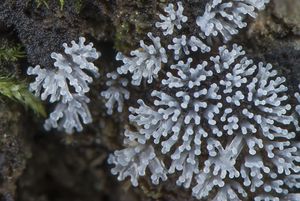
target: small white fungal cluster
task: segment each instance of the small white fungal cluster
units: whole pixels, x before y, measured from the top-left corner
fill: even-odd
[[[257,15],[256,10],[264,10],[265,6],[271,0],[211,0],[206,6],[204,14],[198,17],[196,21],[197,25],[200,27],[203,38],[215,36],[221,34],[225,42],[229,41],[232,37],[234,35],[238,34],[239,30],[247,26],[245,19],[246,16],[250,16],[255,19]]]
[[[142,79],[146,79],[149,84],[153,82],[153,80],[157,78],[158,74],[162,67],[162,63],[167,63],[167,56],[165,48],[162,47],[159,37],[154,37],[152,33],[148,33],[148,36],[152,44],[148,45],[142,40],[140,43],[141,48],[135,50],[130,53],[131,57],[128,57],[123,54],[119,52],[116,57],[116,60],[119,60],[123,62],[123,65],[118,68],[117,72],[109,73],[107,75],[108,81],[106,82],[107,90],[100,93],[106,100],[105,106],[106,106],[108,114],[112,114],[116,105],[118,113],[123,111],[124,100],[128,100],[130,96],[129,91],[124,87],[128,87],[128,80],[124,76],[129,73],[132,73],[131,82],[132,86],[141,86]]]
[[[117,104],[117,111],[122,113],[123,109],[124,101],[129,99],[130,97],[130,93],[126,88],[128,85],[128,80],[125,78],[120,77],[120,76],[117,72],[113,72],[111,73],[107,73],[106,76],[108,79],[105,85],[109,88],[106,90],[101,92],[101,96],[102,96],[107,100],[105,104],[105,105],[107,109],[107,113],[111,115],[114,112],[114,108]]]
[[[174,5],[172,4],[170,4],[163,10],[168,14],[165,16],[161,14],[159,16],[162,21],[163,22],[156,22],[155,26],[164,30],[163,34],[165,35],[169,35],[173,34],[174,30],[174,26],[175,27],[180,30],[182,27],[181,23],[183,23],[187,22],[188,18],[187,17],[183,15],[184,8],[182,4],[182,2],[177,2],[177,5],[178,9],[176,10],[174,9]]]
[[[116,152],[110,156],[108,162],[114,165],[112,172],[120,181],[129,177],[133,185],[137,187],[140,176],[145,176],[147,168],[151,174],[152,183],[157,184],[161,181],[166,181],[170,175],[177,178],[176,185],[191,189],[193,196],[200,200],[229,201],[251,200],[260,201],[295,201],[300,200],[300,194],[292,192],[296,188],[300,188],[300,144],[295,140],[296,132],[293,110],[290,104],[284,77],[280,77],[270,64],[256,63],[246,57],[242,47],[235,44],[231,47],[224,45],[218,48],[218,53],[212,52],[211,37],[223,36],[225,43],[242,28],[247,25],[244,20],[246,16],[256,17],[255,11],[263,9],[270,0],[212,0],[207,4],[204,14],[194,20],[200,28],[199,36],[176,35],[175,28],[180,29],[185,25],[185,18],[182,3],[178,1],[176,9],[172,3],[165,9],[166,15],[160,15],[161,22],[156,23],[156,27],[161,28],[164,35],[173,35],[173,41],[165,49],[161,43],[150,47],[141,43],[141,48],[132,52],[131,57],[117,56],[117,60],[122,60],[124,64],[117,71],[121,74],[132,73],[132,84],[140,85],[144,78],[151,84],[157,76],[162,66],[165,62],[160,88],[152,91],[151,95],[154,99],[137,101],[139,107],[129,107],[130,114],[129,119],[132,125],[136,126],[136,131],[125,129],[125,148]],[[164,55],[174,54],[174,60]],[[150,67],[156,71],[149,71]]]
[[[171,44],[166,48],[164,48],[161,43],[161,39],[159,37],[155,37],[152,33],[147,33],[148,37],[150,40],[151,44],[147,45],[144,41],[140,41],[140,48],[130,52],[130,57],[129,57],[120,52],[116,55],[116,60],[124,62],[117,70],[118,75],[113,72],[115,79],[113,79],[109,73],[107,85],[108,89],[100,94],[107,100],[106,105],[108,114],[112,114],[116,105],[117,107],[117,111],[122,113],[124,101],[129,98],[129,91],[124,88],[126,83],[127,87],[127,80],[123,77],[128,74],[132,74],[131,79],[131,84],[134,86],[140,86],[144,78],[149,85],[156,79],[164,64],[168,62],[167,50],[173,51],[174,57],[178,61],[184,54],[188,56],[191,52],[195,52],[199,50],[204,53],[206,52],[210,52],[211,48],[202,41],[199,37],[193,36],[188,37],[183,35],[178,38],[174,37],[172,42],[175,44]],[[182,28],[182,23],[187,22],[188,18],[183,15],[183,7],[182,2],[177,2],[177,7],[176,11],[174,4],[169,4],[165,9],[166,15],[159,14],[159,16],[162,22],[156,22],[156,27],[164,30],[163,34],[168,35],[173,34],[175,28],[180,29]]]
[[[89,85],[93,80],[92,74],[95,77],[99,77],[98,69],[92,62],[100,57],[100,53],[97,52],[92,43],[85,45],[85,38],[81,37],[79,39],[79,44],[72,40],[70,48],[67,44],[63,44],[64,48],[64,54],[52,53],[51,56],[55,60],[54,69],[43,69],[38,65],[35,67],[29,67],[27,73],[29,75],[36,75],[35,81],[30,84],[30,90],[34,92],[36,96],[40,96],[42,100],[46,100],[49,96],[49,101],[52,103],[56,103],[56,107],[45,122],[44,126],[46,130],[50,130],[52,128],[57,128],[70,134],[74,132],[75,128],[79,133],[83,128],[81,123],[81,119],[84,124],[92,123],[92,118],[89,110],[87,104],[90,100],[85,94],[90,90]]]
[[[127,177],[131,177],[131,182],[133,186],[138,186],[138,179],[137,175],[146,175],[146,169],[149,168],[151,175],[151,179],[153,184],[158,184],[160,179],[164,181],[167,179],[166,171],[164,165],[156,156],[154,149],[151,145],[145,145],[139,144],[141,145],[132,146],[120,151],[116,151],[114,155],[110,155],[108,162],[112,164],[122,164],[112,169],[112,174],[117,175],[119,173],[118,180],[123,180]]]
[[[299,130],[300,132],[299,116],[300,118],[300,93],[298,92],[297,91],[294,95],[297,101],[298,105],[296,105],[295,109],[296,111],[294,115],[294,124],[298,132]],[[299,91],[300,89],[300,84],[298,87]]]
[[[118,53],[116,59],[121,60],[125,64],[120,67],[116,70],[120,74],[128,74],[129,72],[133,74],[131,83],[136,86],[140,85],[143,78],[147,79],[147,83],[152,83],[154,78],[158,77],[158,73],[161,69],[163,63],[167,63],[167,59],[166,50],[161,46],[160,37],[154,37],[152,33],[148,33],[149,38],[153,44],[149,45],[145,45],[144,41],[140,41],[141,49],[138,49],[131,52],[132,57],[128,57],[122,54],[123,53]]]
[[[174,54],[174,58],[175,60],[179,60],[182,56],[183,55],[190,55],[191,51],[193,52],[197,52],[199,50],[203,53],[210,52],[211,50],[211,48],[204,43],[201,39],[194,36],[191,36],[191,37],[187,39],[188,38],[184,35],[183,35],[179,38],[173,38],[172,42],[175,44],[172,44],[168,45],[168,49],[171,50],[173,50]]]

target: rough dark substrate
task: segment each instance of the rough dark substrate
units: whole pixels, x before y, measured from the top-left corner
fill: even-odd
[[[104,81],[100,79],[95,82],[91,92],[94,123],[88,126],[82,134],[71,136],[62,135],[56,132],[45,134],[41,128],[42,120],[37,118],[33,114],[14,103],[4,100],[0,102],[0,201],[130,201],[151,200],[182,201],[195,200],[189,197],[190,192],[183,190],[181,194],[170,182],[160,186],[154,187],[149,184],[147,180],[141,182],[140,188],[131,188],[129,182],[117,182],[115,177],[111,175],[106,160],[109,153],[120,147],[122,138],[119,134],[124,117],[120,116],[106,117],[103,104],[98,98]],[[1,73],[13,73],[20,78],[25,77],[25,71],[28,65],[40,65],[51,68],[52,62],[49,56],[52,51],[61,51],[61,44],[77,38],[81,35],[88,37],[104,55],[98,64],[103,74],[117,66],[112,62],[116,49],[125,52],[129,52],[147,32],[151,30],[158,13],[168,1],[164,0],[82,0],[81,5],[77,1],[65,0],[66,4],[63,10],[59,8],[58,1],[49,0],[49,9],[42,5],[38,9],[33,0],[1,0],[0,7],[0,42],[22,43],[26,51],[27,58],[15,64],[1,63]],[[268,9],[260,14],[257,20],[234,41],[243,45],[252,57],[272,63],[279,72],[288,78],[288,83],[292,94],[300,81],[300,11],[300,1],[292,0],[273,0]],[[203,8],[204,3],[200,3],[196,0],[187,0],[186,8],[191,18],[195,17]]]

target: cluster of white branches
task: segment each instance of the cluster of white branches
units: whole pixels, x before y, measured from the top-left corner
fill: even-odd
[[[135,50],[130,53],[131,57],[126,56],[121,53],[118,53],[116,59],[121,61],[125,64],[120,67],[116,70],[119,74],[123,74],[132,73],[132,82],[131,80],[132,85],[139,86],[143,78],[147,80],[148,84],[153,82],[153,78],[157,78],[162,66],[162,63],[167,63],[167,59],[166,50],[161,46],[160,37],[154,37],[152,33],[148,33],[148,36],[152,43],[151,45],[146,45],[144,41],[140,41],[140,49]]]
[[[138,100],[139,108],[130,108],[131,114],[129,118],[132,123],[140,128],[138,132],[126,131],[125,135],[129,141],[145,146],[151,145],[152,143],[160,145],[164,158],[170,158],[172,162],[165,170],[170,174],[177,172],[178,177],[177,184],[193,190],[193,195],[199,199],[210,198],[212,192],[216,187],[219,193],[211,200],[218,200],[222,198],[228,200],[242,200],[247,197],[250,192],[254,193],[257,189],[261,188],[265,191],[256,195],[254,200],[264,200],[268,198],[284,199],[289,193],[289,186],[298,187],[300,167],[299,144],[290,142],[296,134],[285,127],[293,122],[293,117],[291,113],[291,105],[286,103],[288,97],[284,94],[288,89],[284,86],[285,78],[277,76],[277,73],[270,64],[264,66],[262,62],[256,65],[244,55],[245,53],[240,46],[234,44],[231,50],[225,46],[219,47],[219,54],[200,64],[191,67],[193,61],[190,57],[187,62],[180,61],[170,67],[173,71],[166,74],[167,78],[161,81],[169,89],[160,91],[154,90],[151,94],[154,98],[153,104],[146,105],[142,99]],[[115,169],[128,169],[126,165],[110,161],[116,165]],[[203,153],[208,153],[209,158],[204,161],[199,161]],[[144,174],[136,174],[135,180]],[[195,187],[191,186],[193,180],[197,183]],[[239,177],[245,182],[239,184]],[[236,161],[240,161],[241,166],[237,165]],[[124,177],[125,173],[119,173]],[[121,151],[126,152],[127,148]],[[199,166],[204,163],[204,167]]]
[[[160,180],[164,181],[168,179],[167,178],[166,171],[163,162],[158,159],[156,155],[153,147],[150,145],[137,144],[139,145],[128,145],[129,147],[120,151],[116,151],[114,155],[110,155],[108,162],[112,164],[121,164],[112,169],[112,174],[117,175],[119,173],[118,180],[123,180],[127,177],[130,177],[131,182],[133,186],[138,186],[138,176],[144,176],[146,173],[146,169],[149,168],[151,175],[151,179],[153,184],[158,184]]]
[[[175,28],[179,30],[184,26],[187,19],[181,2],[177,2],[177,8],[171,3],[165,9],[166,15],[159,15],[161,22],[156,22],[156,27],[162,29],[163,35],[170,35],[174,36],[171,44],[164,48],[161,42],[150,51],[141,43],[142,49],[135,50],[131,57],[125,57],[121,58],[124,64],[121,68],[126,69],[118,72],[122,74],[131,73],[136,85],[140,85],[144,77],[151,83],[157,77],[162,63],[166,63],[160,89],[153,90],[151,95],[154,99],[145,101],[141,98],[137,102],[139,106],[129,108],[130,113],[129,120],[138,129],[134,131],[125,129],[125,148],[116,152],[110,156],[109,163],[115,165],[112,171],[121,181],[130,176],[133,185],[137,187],[139,177],[144,176],[146,167],[150,170],[153,184],[166,180],[173,173],[177,179],[176,184],[192,190],[192,195],[201,200],[213,200],[217,201],[246,200],[264,201],[271,200],[295,201],[300,199],[300,195],[292,193],[293,188],[300,188],[300,144],[296,142],[295,118],[290,104],[284,77],[280,77],[270,64],[256,63],[246,57],[242,47],[235,44],[231,47],[225,45],[218,48],[217,54],[211,52],[211,38],[220,36],[226,42],[242,28],[246,27],[245,16],[257,17],[256,11],[263,9],[270,0],[212,0],[207,4],[203,15],[199,16],[194,22],[201,28],[198,36],[176,35]],[[154,74],[150,74],[147,65],[156,63],[160,61]],[[161,56],[161,51],[166,55],[174,54],[174,60]],[[206,56],[206,60],[200,62],[197,56],[202,54]],[[152,160],[156,161],[157,173],[153,169]],[[160,154],[156,153],[155,147],[160,147]]]
[[[164,30],[163,34],[166,35],[172,35],[175,27],[180,30],[182,27],[181,23],[183,23],[187,22],[188,18],[187,17],[183,15],[184,8],[182,4],[182,2],[177,2],[177,10],[174,9],[174,5],[173,4],[169,4],[164,10],[167,14],[166,16],[162,14],[159,15],[159,16],[162,21],[163,22],[156,22],[156,27]]]
[[[116,151],[110,155],[108,162],[113,165],[112,172],[120,181],[129,177],[133,186],[138,186],[140,177],[150,173],[151,182],[157,185],[162,181],[166,181],[171,174],[176,179],[176,185],[191,189],[193,196],[200,200],[227,201],[253,200],[258,201],[300,201],[300,194],[292,191],[300,188],[300,143],[295,139],[297,130],[300,130],[296,116],[300,114],[300,106],[296,107],[294,112],[288,95],[284,77],[279,76],[270,64],[256,63],[246,57],[243,48],[236,44],[231,46],[225,45],[218,47],[218,51],[213,51],[212,37],[222,37],[226,43],[242,28],[246,27],[245,16],[257,17],[256,11],[263,9],[270,0],[212,0],[207,3],[203,14],[194,19],[200,30],[199,34],[183,35],[178,33],[189,19],[184,15],[183,3],[169,4],[165,9],[165,14],[159,14],[160,21],[155,24],[157,28],[161,29],[164,36],[172,36],[172,40],[162,40],[148,32],[148,42],[140,41],[140,47],[130,53],[130,57],[118,52],[116,59],[123,63],[115,72],[107,73],[106,90],[100,93],[105,98],[108,115],[116,111],[123,112],[124,101],[131,97],[127,88],[130,83],[135,86],[140,86],[145,80],[149,84],[156,83],[149,100],[137,99],[138,107],[129,107],[129,122],[136,127],[134,131],[128,128],[124,132],[124,149]],[[84,38],[80,38],[79,45],[72,41],[72,48],[65,45],[65,55],[53,53],[55,70],[42,69],[38,66],[28,69],[28,75],[37,75],[36,80],[29,87],[43,100],[49,99],[51,103],[57,102],[57,106],[45,123],[45,129],[60,128],[69,133],[82,130],[81,119],[85,124],[93,121],[87,106],[89,100],[86,94],[93,79],[87,72],[99,77],[98,70],[91,62],[100,56],[91,44],[84,46]],[[297,92],[296,97],[300,103],[300,96]],[[162,79],[158,79],[162,68]],[[126,78],[130,74],[130,81]],[[166,45],[166,41],[172,41]],[[173,54],[174,58],[168,56]]]
[[[225,42],[231,39],[233,35],[237,34],[240,29],[246,27],[245,17],[248,16],[255,18],[257,15],[256,11],[264,9],[269,0],[211,0],[206,6],[204,14],[197,17],[196,24],[200,27],[200,31],[198,35],[190,36],[181,35],[173,38],[173,44],[168,45],[168,49],[173,50],[175,59],[178,60],[182,54],[189,55],[190,51],[195,52],[201,50],[202,53],[209,52],[211,48],[206,44],[208,39],[221,35],[224,39]],[[152,83],[154,78],[156,79],[163,63],[167,63],[168,59],[165,48],[162,45],[159,37],[154,37],[152,33],[148,33],[151,43],[150,45],[146,45],[144,41],[140,41],[140,47],[130,53],[130,58],[118,52],[117,60],[121,60],[124,64],[118,68],[118,74],[132,74],[132,84],[138,86],[142,83],[142,79],[146,79],[148,83]],[[161,14],[159,16],[161,21],[155,23],[156,27],[163,30],[163,35],[173,35],[175,28],[180,30],[188,20],[187,16],[184,15],[184,8],[181,2],[177,2],[177,7],[170,3],[165,9],[165,15]]]
[[[105,105],[107,109],[107,113],[111,115],[113,112],[115,107],[117,106],[117,111],[122,113],[123,109],[124,101],[129,99],[130,95],[130,93],[127,89],[128,84],[128,80],[125,78],[120,77],[120,76],[117,72],[113,72],[111,73],[107,73],[106,76],[108,79],[106,83],[107,89],[107,90],[101,92],[101,96],[103,96],[106,100],[106,101]]]
[[[213,37],[221,34],[225,42],[229,41],[232,37],[234,35],[238,34],[239,30],[247,26],[247,24],[244,17],[249,16],[255,19],[257,15],[256,11],[263,10],[265,6],[271,0],[211,0],[206,6],[204,14],[198,17],[196,21],[197,25],[201,28],[201,35],[206,38],[207,37]]]
[[[75,128],[79,132],[83,130],[81,121],[85,124],[92,123],[92,118],[89,110],[87,104],[90,100],[85,94],[90,90],[89,85],[93,80],[92,76],[99,77],[98,69],[92,62],[100,57],[100,53],[97,52],[92,43],[85,45],[85,38],[80,37],[78,43],[72,40],[70,48],[67,44],[63,44],[65,50],[64,54],[52,53],[51,56],[55,60],[54,69],[48,69],[42,68],[38,65],[35,67],[29,67],[27,71],[28,75],[36,75],[35,81],[30,84],[30,90],[34,92],[36,96],[40,96],[42,100],[46,100],[49,96],[50,103],[56,103],[56,107],[45,122],[44,126],[46,130],[50,130],[52,128],[58,128],[59,130],[63,130],[68,133],[73,133]]]

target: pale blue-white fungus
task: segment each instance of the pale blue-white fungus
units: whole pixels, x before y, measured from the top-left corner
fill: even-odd
[[[246,27],[245,17],[249,15],[254,18],[258,15],[255,11],[264,9],[269,0],[237,0],[233,1],[225,0],[211,0],[206,6],[205,10],[203,15],[197,17],[196,22],[200,29],[199,36],[192,36],[188,37],[184,35],[173,38],[173,43],[167,46],[169,50],[173,50],[174,59],[178,61],[184,52],[185,56],[190,54],[190,50],[194,52],[199,50],[203,53],[209,52],[211,48],[205,43],[209,42],[211,37],[221,35],[224,39],[225,42],[231,39],[233,35],[237,34],[240,29]],[[131,57],[125,57],[122,53],[118,53],[117,60],[122,60],[124,64],[118,68],[118,74],[133,74],[131,83],[134,85],[140,85],[143,78],[147,80],[149,84],[153,82],[153,78],[157,78],[158,74],[161,69],[162,63],[167,63],[167,56],[165,48],[161,46],[160,37],[155,37],[150,33],[147,34],[154,44],[149,46],[142,41],[140,43],[141,48],[131,52]],[[170,4],[165,8],[166,16],[160,14],[160,18],[164,22],[157,22],[155,27],[162,29],[164,35],[171,35],[174,31],[174,27],[181,29],[184,23],[186,23],[188,19],[183,13],[184,9],[180,0],[177,4],[178,10],[174,10],[174,4]]]
[[[87,104],[88,103],[90,102],[89,98],[84,95],[74,94],[72,94],[73,98],[69,101],[65,103],[63,102],[59,102],[57,103],[53,112],[51,112],[50,117],[46,120],[44,124],[44,128],[47,130],[51,130],[53,128],[57,128],[64,131],[69,134],[73,133],[75,129],[78,133],[79,132],[83,130],[83,125],[82,127],[81,120],[84,124],[88,124],[92,122],[92,118]]]
[[[296,99],[298,104],[297,104],[295,108],[294,120],[294,124],[296,127],[298,132],[299,131],[300,131],[299,121],[300,113],[300,93],[298,92],[297,91],[294,95]],[[299,91],[300,89],[300,84],[298,87]]]
[[[191,190],[191,194],[199,200],[226,201],[240,201],[244,200],[265,201],[300,201],[300,193],[293,193],[300,188],[300,143],[295,139],[297,130],[299,126],[295,118],[296,114],[290,100],[284,77],[279,76],[270,64],[256,63],[245,56],[245,52],[242,47],[235,44],[231,46],[224,45],[218,48],[216,53],[212,38],[222,36],[226,42],[242,28],[248,24],[244,21],[246,16],[256,17],[256,12],[264,8],[268,0],[211,0],[207,5],[203,15],[197,18],[196,22],[200,29],[198,36],[189,36],[180,34],[172,36],[173,40],[168,44],[169,38],[159,43],[159,47],[165,43],[175,58],[167,60],[161,75],[161,85],[157,84],[151,94],[152,98],[142,99],[137,100],[138,107],[130,107],[129,121],[135,128],[134,132],[131,127],[125,129],[124,149],[117,151],[109,157],[109,163],[115,166],[112,170],[113,174],[118,175],[118,180],[123,180],[129,177],[134,187],[138,185],[139,177],[146,176],[150,171],[152,183],[156,184],[171,177],[177,179],[175,184]],[[141,65],[138,69],[134,59],[126,61],[122,60],[127,69],[132,68],[131,73],[144,69],[146,65]],[[173,28],[166,23],[163,29],[165,35],[173,34]],[[138,80],[141,84],[141,79],[146,77],[140,73],[136,73],[132,80]],[[155,157],[157,173],[150,163]],[[125,74],[129,71],[123,70],[118,73]],[[300,95],[296,93],[296,97],[300,103]],[[296,106],[296,111],[300,114],[300,107]],[[175,7],[169,5],[167,9]],[[147,58],[147,62],[153,61]]]
[[[184,35],[180,36],[182,37],[177,38],[173,38],[172,42],[174,43],[169,45],[168,44],[168,49],[171,50],[173,50],[174,54],[174,58],[175,60],[179,60],[183,55],[188,55],[191,53],[190,50],[194,52],[198,51],[199,48],[202,53],[210,52],[211,48],[203,42],[198,38],[194,36],[191,36],[191,37],[187,39],[188,38]]]
[[[137,145],[131,144],[128,148],[118,151],[116,151],[114,155],[109,155],[108,163],[117,165],[112,169],[112,174],[117,175],[118,173],[118,180],[123,180],[127,177],[130,177],[130,180],[133,186],[138,186],[138,176],[144,176],[148,167],[151,174],[151,179],[153,184],[159,184],[160,180],[165,181],[167,178],[167,172],[162,161],[157,158],[155,152],[154,148],[150,145],[136,144]]]
[[[188,18],[187,17],[183,15],[184,7],[182,6],[182,2],[177,2],[177,10],[174,9],[174,4],[169,4],[164,10],[167,14],[166,16],[162,14],[159,14],[159,16],[162,21],[163,22],[156,22],[156,27],[161,29],[164,30],[163,33],[165,35],[169,35],[173,34],[174,30],[174,26],[175,27],[180,30],[182,27],[181,23],[183,23],[187,22]]]
[[[107,73],[106,76],[108,79],[106,83],[107,89],[107,90],[101,92],[101,96],[103,96],[106,100],[105,106],[106,106],[108,114],[112,114],[115,107],[117,106],[117,111],[122,113],[123,109],[124,101],[129,99],[130,95],[130,93],[126,88],[128,85],[128,80],[125,78],[120,77],[118,73],[117,72],[113,72],[111,73]]]
[[[143,78],[147,80],[148,83],[152,83],[154,78],[158,78],[158,74],[162,67],[162,63],[167,63],[167,57],[166,50],[161,46],[160,37],[154,37],[152,33],[148,33],[148,36],[152,43],[151,45],[146,45],[143,40],[140,43],[140,49],[135,50],[130,53],[131,57],[128,57],[119,52],[116,57],[117,60],[121,60],[124,64],[118,68],[117,71],[120,74],[125,74],[132,73],[131,81],[132,85],[140,86]]]
[[[34,92],[36,96],[40,96],[42,100],[46,100],[49,96],[49,101],[52,103],[57,103],[54,111],[50,115],[49,119],[46,120],[44,126],[46,130],[50,130],[52,128],[57,128],[65,131],[68,133],[73,133],[75,128],[78,132],[82,131],[81,121],[85,124],[91,123],[92,119],[87,104],[89,101],[85,94],[90,90],[89,85],[93,80],[93,77],[99,77],[98,69],[92,62],[100,57],[100,53],[94,48],[92,43],[85,45],[85,38],[80,36],[78,44],[74,40],[69,48],[68,44],[63,44],[65,50],[63,54],[56,53],[52,53],[51,56],[55,61],[53,69],[43,69],[38,65],[35,67],[29,67],[27,71],[27,75],[36,75],[35,81],[30,84],[30,90]]]
[[[236,35],[239,31],[241,29],[247,26],[247,24],[244,17],[249,16],[255,19],[257,15],[256,11],[263,10],[265,6],[271,0],[211,0],[206,6],[204,14],[198,17],[196,21],[197,24],[200,28],[201,32],[200,34],[204,37],[213,37],[218,35],[222,36],[225,42],[231,39],[233,35]]]
[[[248,200],[252,195],[254,200],[286,200],[299,195],[289,194],[291,188],[298,187],[300,167],[299,143],[292,143],[296,133],[287,128],[293,121],[291,107],[288,103],[287,88],[284,84],[285,78],[277,76],[277,73],[270,64],[264,65],[260,63],[256,66],[253,61],[245,57],[245,53],[240,46],[235,45],[230,49],[225,46],[219,47],[219,54],[199,64],[194,64],[190,57],[186,62],[181,61],[171,66],[172,71],[167,73],[162,82],[165,87],[161,90],[154,90],[151,94],[155,100],[147,105],[142,99],[138,100],[139,108],[131,107],[129,118],[133,125],[137,125],[139,130],[135,132],[125,130],[126,139],[136,146],[143,145],[156,145],[161,148],[161,161],[171,161],[170,166],[164,166],[168,174],[177,173],[177,185],[192,189],[192,193],[197,199],[220,200]],[[134,159],[125,164],[110,160],[110,163],[115,164],[114,174],[120,174],[119,179],[125,179],[126,175],[118,169],[138,168],[138,164],[133,165]],[[140,176],[145,174],[135,174],[134,185]],[[127,148],[116,153],[127,152]],[[112,158],[118,157],[113,155]]]

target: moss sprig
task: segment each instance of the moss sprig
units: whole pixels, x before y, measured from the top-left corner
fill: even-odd
[[[3,61],[9,61],[14,62],[21,58],[25,57],[25,53],[20,45],[16,45],[18,46],[10,47],[6,47],[4,46],[0,47],[0,60]]]
[[[14,78],[10,76],[0,76],[0,94],[4,97],[9,98],[9,99],[20,103],[25,106],[25,107],[30,108],[37,114],[43,117],[46,117],[47,115],[44,107],[40,100],[35,97],[29,90],[28,92],[28,86],[26,82],[24,81],[19,81]]]
[[[42,5],[46,6],[49,10],[48,0],[35,0],[36,4],[37,4],[37,8],[38,8]],[[65,4],[65,0],[58,0],[60,5],[60,10],[63,10]]]

